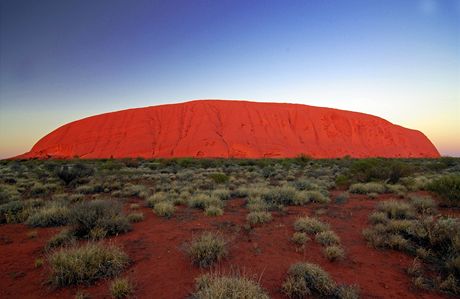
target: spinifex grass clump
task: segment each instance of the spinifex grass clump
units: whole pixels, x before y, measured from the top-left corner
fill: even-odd
[[[234,274],[230,275],[205,274],[196,279],[196,289],[193,298],[200,299],[214,299],[218,298],[235,299],[266,299],[270,298],[266,292],[261,287],[258,282],[242,275],[238,275]]]
[[[104,237],[107,235],[116,235],[120,233],[124,233],[130,230],[131,226],[128,219],[121,211],[121,205],[115,201],[103,200],[96,200],[92,201],[87,201],[76,204],[72,211],[71,218],[71,222],[73,225],[74,232],[77,237],[99,239]]]
[[[62,249],[51,254],[48,259],[51,267],[51,282],[57,286],[62,286],[85,283],[88,284],[102,278],[108,278],[118,275],[128,264],[129,260],[127,255],[118,247],[93,243],[89,243],[80,247],[74,247]]]
[[[328,273],[319,266],[311,263],[298,263],[291,266],[282,287],[283,292],[290,298],[306,298],[307,296],[314,295],[327,298],[359,298],[359,289],[355,286],[338,286],[336,282],[330,277]]]
[[[187,251],[191,258],[193,263],[201,267],[208,267],[215,263],[219,261],[227,255],[227,243],[221,235],[209,232],[205,232],[199,236],[195,237],[192,241],[188,246]]]

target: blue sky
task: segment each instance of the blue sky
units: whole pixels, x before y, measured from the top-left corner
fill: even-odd
[[[338,0],[294,1],[130,1],[126,0],[94,1],[85,0],[49,1],[0,0],[0,158],[26,152],[41,137],[62,124],[90,115],[127,108],[210,98],[301,103],[364,112],[380,116],[392,122],[423,131],[444,155],[460,155],[460,0],[353,1]]]

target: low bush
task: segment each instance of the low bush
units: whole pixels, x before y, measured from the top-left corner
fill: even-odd
[[[449,176],[444,176],[438,179],[433,180],[428,186],[427,189],[441,196],[444,201],[448,206],[460,206],[460,175],[447,175]]]
[[[134,292],[132,284],[129,279],[125,278],[116,278],[111,282],[110,287],[110,293],[113,298],[118,299],[125,298],[129,296]]]
[[[69,165],[64,165],[57,170],[56,173],[57,177],[63,181],[66,185],[68,185],[74,181],[79,178],[91,176],[94,172],[94,169],[91,168],[85,164],[83,164],[77,163],[79,164]]]
[[[223,237],[217,234],[209,232],[205,232],[199,236],[194,238],[189,245],[187,251],[191,258],[193,263],[201,267],[208,267],[219,261],[227,255],[227,243]]]
[[[283,291],[289,298],[304,298],[312,294],[323,296],[333,296],[337,288],[336,284],[326,271],[324,271],[319,265],[308,263],[297,263],[290,267],[287,277],[282,286]]]
[[[200,193],[195,195],[189,200],[188,205],[193,208],[196,208],[205,210],[207,207],[212,206],[219,207],[223,207],[224,205],[223,201],[216,197],[207,195],[208,194]]]
[[[48,250],[63,246],[75,244],[76,240],[74,234],[71,230],[67,229],[63,229],[62,231],[52,237],[51,238],[47,243],[45,249]]]
[[[316,234],[315,238],[316,242],[326,246],[340,244],[340,239],[334,232],[329,230],[330,231],[323,231]]]
[[[124,233],[130,230],[131,226],[128,220],[121,210],[121,205],[117,202],[106,200],[95,200],[91,201],[87,201],[76,204],[71,213],[71,222],[73,225],[74,231],[76,236],[85,238],[97,236],[116,235],[120,233]]]
[[[270,212],[260,211],[256,211],[254,212],[250,212],[247,216],[246,218],[248,222],[252,225],[262,224],[265,223],[272,221],[272,216]]]
[[[310,240],[306,233],[300,232],[295,232],[292,236],[291,240],[295,243],[299,245],[303,245]]]
[[[144,220],[144,214],[141,212],[134,212],[127,215],[127,218],[129,222],[134,223],[140,222]]]
[[[156,215],[169,218],[173,215],[175,211],[175,207],[171,202],[165,201],[163,202],[159,202],[155,204],[153,209]]]
[[[17,200],[18,201],[11,201],[7,203],[0,205],[0,223],[17,223],[22,222],[28,217],[28,213],[24,213],[25,204],[21,201]]]
[[[99,279],[112,277],[117,275],[127,266],[129,261],[128,257],[120,248],[113,246],[107,246],[100,244],[89,243],[80,247],[75,247],[62,249],[51,254],[48,259],[51,269],[51,282],[58,286],[63,286],[84,283],[89,284]]]
[[[345,254],[343,248],[337,245],[332,245],[326,247],[323,252],[324,252],[324,256],[330,261],[340,260],[344,258]]]
[[[329,225],[320,221],[320,220],[306,216],[304,217],[298,218],[294,224],[294,229],[297,231],[304,232],[310,234],[314,234],[329,230]]]
[[[434,217],[430,214],[434,208],[433,202],[429,199],[413,198],[410,203],[391,201],[383,202],[377,206],[378,212],[373,213],[369,218],[372,226],[363,231],[364,238],[373,246],[380,248],[387,248],[402,251],[415,256],[423,263],[419,263],[418,270],[411,269],[409,273],[413,276],[414,283],[419,287],[430,285],[440,290],[454,294],[460,294],[460,289],[453,287],[460,278],[460,222],[458,218],[442,217]],[[432,273],[438,273],[435,277]]]
[[[359,183],[353,184],[349,187],[349,191],[350,193],[363,194],[376,193],[378,194],[385,193],[386,189],[384,184],[380,183],[372,182],[368,182],[370,183]]]
[[[53,202],[40,209],[30,215],[26,222],[27,225],[34,227],[42,227],[59,226],[68,224],[70,217],[70,209],[66,205],[59,203]]]
[[[224,212],[223,211],[220,207],[212,206],[210,206],[206,208],[204,212],[207,216],[219,216],[223,215]]]
[[[226,174],[222,173],[213,173],[208,176],[216,183],[219,184],[223,184],[227,182],[228,182],[229,178]]]
[[[389,201],[384,201],[379,203],[377,207],[377,210],[381,212],[386,214],[389,219],[410,219],[414,217],[415,216],[415,212],[412,206],[406,202],[393,200],[387,200]]]
[[[257,282],[247,277],[240,275],[230,275],[228,276],[212,274],[205,274],[196,279],[196,290],[192,298],[201,299],[245,299],[268,299],[270,298]]]

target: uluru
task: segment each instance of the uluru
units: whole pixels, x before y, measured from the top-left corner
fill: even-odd
[[[171,158],[175,157],[266,158],[292,157],[306,155],[315,158],[337,158],[347,156],[359,158],[372,157],[417,157],[440,157],[439,152],[426,136],[419,131],[406,128],[369,114],[297,104],[256,102],[225,100],[197,100],[188,102],[131,109],[92,116],[63,125],[42,138],[34,145],[30,151],[15,158],[71,158],[76,157],[88,159],[103,158]]]

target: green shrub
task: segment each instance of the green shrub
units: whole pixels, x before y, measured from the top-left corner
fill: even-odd
[[[226,174],[222,173],[213,173],[208,176],[216,183],[219,184],[223,184],[228,182],[229,178]]]
[[[315,237],[316,242],[326,246],[340,244],[340,238],[332,231],[324,231],[317,233]]]
[[[51,281],[58,286],[63,286],[84,283],[91,283],[99,279],[112,277],[118,275],[127,265],[129,260],[126,254],[120,248],[113,246],[106,246],[99,244],[89,243],[80,247],[65,248],[55,252],[48,258],[51,269]]]
[[[451,175],[447,176],[444,176],[438,179],[432,181],[428,186],[428,190],[429,190],[441,196],[446,204],[453,206],[460,206],[460,175]]]
[[[154,211],[156,215],[169,218],[173,215],[175,210],[175,206],[170,202],[165,201],[163,202],[159,202],[154,205]]]
[[[70,217],[70,212],[69,208],[65,205],[55,202],[50,204],[45,207],[38,210],[34,213],[30,215],[26,222],[27,225],[34,227],[45,227],[66,225],[69,221]]]
[[[118,299],[125,298],[129,296],[133,293],[133,287],[131,282],[126,278],[116,278],[111,282],[110,287],[110,293],[112,297]]]
[[[249,278],[239,275],[221,276],[214,274],[205,274],[196,279],[196,290],[192,298],[201,299],[215,299],[219,298],[224,299],[266,299],[270,298],[257,282]]]
[[[210,206],[206,208],[204,212],[207,216],[219,216],[223,215],[224,212],[223,211],[220,207],[212,206]]]
[[[191,258],[193,263],[201,267],[208,267],[215,263],[219,261],[227,255],[227,243],[222,236],[214,233],[209,232],[205,232],[199,236],[194,238],[188,247],[188,253]]]
[[[84,164],[76,164],[72,165],[64,165],[58,169],[56,173],[57,177],[61,179],[66,185],[68,185],[74,181],[79,178],[86,177],[91,175],[95,172],[94,171],[93,169]]]
[[[298,218],[294,224],[294,229],[297,231],[304,232],[310,234],[315,234],[324,231],[329,230],[329,225],[324,223],[317,219],[306,216],[304,217]]]
[[[106,235],[116,235],[120,233],[124,233],[130,230],[131,226],[127,218],[121,213],[121,205],[117,202],[106,200],[96,200],[92,201],[87,201],[76,204],[71,213],[71,222],[73,225],[74,231],[76,236],[86,238],[97,235],[97,236]]]
[[[248,222],[252,225],[254,225],[266,223],[272,221],[272,217],[271,213],[263,211],[258,211],[254,212],[250,212],[247,216],[246,218]]]

